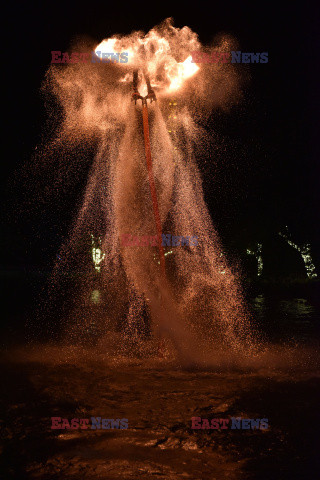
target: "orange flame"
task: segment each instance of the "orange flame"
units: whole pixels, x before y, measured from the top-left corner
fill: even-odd
[[[192,62],[192,58],[190,52],[198,49],[200,45],[196,35],[187,27],[180,29],[174,27],[167,21],[167,28],[162,32],[155,28],[151,30],[145,35],[141,32],[135,32],[129,36],[119,37],[115,36],[104,40],[96,47],[95,52],[108,53],[115,53],[128,52],[128,63],[119,63],[120,67],[140,70],[149,76],[151,84],[157,91],[157,93],[169,93],[174,92],[182,88],[186,80],[195,75],[199,69],[199,66]],[[125,74],[120,81],[125,82],[133,81],[131,72]],[[145,94],[141,91],[144,86],[140,87],[140,93]],[[176,60],[185,58],[182,62]],[[140,79],[142,82],[142,74]]]

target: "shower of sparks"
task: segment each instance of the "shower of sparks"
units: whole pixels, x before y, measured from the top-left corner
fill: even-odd
[[[195,146],[207,148],[206,131],[201,125],[214,109],[234,104],[241,97],[240,78],[236,64],[195,65],[191,60],[191,53],[202,49],[197,34],[188,27],[175,28],[169,19],[147,33],[134,32],[126,36],[118,35],[100,42],[95,51],[105,53],[128,52],[128,63],[92,64],[71,64],[62,69],[57,65],[51,66],[46,78],[48,90],[57,96],[64,113],[61,127],[59,145],[65,141],[87,144],[91,140],[99,143],[77,219],[68,243],[62,248],[68,265],[93,268],[99,275],[84,276],[78,289],[78,304],[80,310],[84,297],[94,304],[105,302],[109,305],[101,322],[111,330],[117,328],[121,317],[124,339],[127,332],[141,331],[141,317],[148,315],[147,321],[153,336],[169,336],[173,347],[184,362],[186,358],[201,359],[210,337],[213,351],[216,341],[247,353],[253,344],[253,335],[239,281],[223,254],[203,196],[201,175],[197,163],[203,157],[195,155]],[[133,71],[138,71],[137,90],[144,96],[148,76],[158,101],[148,104],[150,139],[154,180],[156,184],[162,229],[169,225],[173,235],[189,232],[202,239],[197,248],[180,248],[165,250],[165,259],[167,278],[163,278],[154,247],[124,248],[118,240],[130,231],[139,236],[156,234],[146,167],[143,130],[141,126],[141,106],[131,101],[133,76]],[[234,40],[224,35],[211,50],[222,51],[231,50]],[[92,231],[90,254],[82,248],[83,240]],[[59,279],[61,265],[58,261],[55,274]]]

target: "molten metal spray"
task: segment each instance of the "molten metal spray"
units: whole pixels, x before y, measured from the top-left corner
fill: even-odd
[[[173,350],[185,360],[197,361],[221,349],[230,348],[234,351],[249,349],[253,340],[238,280],[225,257],[204,200],[202,183],[194,153],[194,143],[206,149],[205,131],[196,123],[198,119],[204,121],[214,107],[225,108],[240,97],[240,76],[234,64],[195,65],[189,54],[202,48],[196,34],[187,27],[178,30],[168,20],[146,34],[138,32],[105,40],[96,48],[102,51],[128,51],[129,65],[96,64],[53,65],[48,72],[46,85],[57,97],[64,111],[63,122],[51,147],[53,156],[67,144],[80,145],[95,143],[97,150],[80,210],[68,242],[63,245],[54,275],[57,284],[65,271],[81,271],[81,286],[75,285],[74,295],[76,307],[70,316],[70,330],[76,335],[88,322],[111,344],[111,332],[118,336],[114,349],[120,342],[122,351],[134,336],[145,353],[155,337],[170,338]],[[197,246],[162,247],[145,246],[127,247],[120,242],[123,235],[152,236],[155,231],[160,238],[162,233],[185,237],[194,236],[200,239]],[[92,235],[100,240],[102,259],[99,272],[95,276],[91,258],[84,246],[86,237],[91,242]],[[135,106],[130,100],[133,77],[136,100],[141,95],[150,96],[150,89],[157,93],[157,102]],[[225,36],[213,50],[224,51],[235,47],[232,39]],[[180,105],[174,119],[169,119],[169,104],[173,96]],[[92,291],[100,292],[100,308],[91,303]],[[175,122],[175,135],[169,133],[171,122]]]

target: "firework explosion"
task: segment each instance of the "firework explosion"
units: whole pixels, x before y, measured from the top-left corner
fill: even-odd
[[[45,90],[56,95],[63,111],[63,120],[51,147],[70,142],[84,144],[98,138],[99,147],[91,170],[81,207],[68,241],[63,246],[54,273],[54,283],[59,284],[64,273],[73,269],[82,272],[73,292],[75,308],[70,316],[67,331],[76,337],[87,332],[94,323],[100,337],[107,335],[111,345],[111,331],[120,341],[119,351],[128,353],[133,343],[141,352],[156,339],[164,341],[167,348],[184,361],[203,361],[214,351],[231,346],[233,351],[248,350],[253,343],[238,281],[225,258],[204,201],[201,179],[194,152],[195,147],[207,149],[206,132],[198,123],[205,121],[213,108],[225,108],[240,99],[240,75],[233,64],[206,64],[200,66],[192,62],[191,52],[203,50],[196,34],[189,27],[175,28],[169,19],[146,34],[142,32],[109,38],[94,47],[95,52],[128,52],[127,64],[83,63],[51,66],[46,77]],[[148,104],[151,151],[162,233],[198,239],[197,246],[165,247],[165,275],[161,274],[159,252],[156,245],[125,247],[121,240],[124,235],[152,236],[156,234],[145,154],[142,120],[142,105],[131,101],[133,71],[138,71],[138,90],[141,95],[146,95],[146,75],[149,79],[158,101]],[[221,36],[219,44],[209,51],[227,51],[235,47],[234,39]],[[84,238],[100,243],[94,246],[95,269],[84,245]],[[88,43],[85,50],[92,51],[92,45]]]

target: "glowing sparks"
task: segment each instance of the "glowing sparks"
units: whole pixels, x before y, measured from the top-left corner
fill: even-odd
[[[125,338],[132,325],[141,325],[141,334],[150,324],[150,332],[167,332],[179,352],[187,357],[190,343],[191,359],[202,358],[202,345],[209,345],[208,339],[215,341],[215,321],[219,322],[219,340],[236,350],[248,351],[250,327],[237,280],[226,262],[217,261],[220,249],[203,195],[200,174],[195,157],[194,145],[205,146],[201,125],[197,124],[198,112],[234,102],[238,87],[237,73],[213,67],[209,69],[192,63],[190,53],[201,48],[197,34],[187,27],[177,29],[167,22],[147,33],[135,32],[125,37],[117,36],[100,43],[95,50],[100,56],[128,52],[128,63],[102,67],[90,64],[50,69],[51,88],[64,109],[63,135],[86,146],[91,138],[97,139],[97,151],[73,234],[79,266],[91,266],[91,271],[81,284],[78,294],[79,303],[91,304],[100,316],[99,305],[108,302],[108,309],[101,312],[102,316],[96,326],[85,318],[84,331],[95,334],[103,323],[112,330],[119,324]],[[134,71],[138,71],[137,88],[142,95],[147,75],[157,97],[163,97],[152,114],[151,150],[153,155],[155,183],[158,187],[162,226],[169,225],[184,232],[192,230],[200,234],[203,248],[164,249],[165,262],[168,268],[168,279],[164,279],[156,248],[120,248],[119,237],[126,232],[150,232],[155,227],[150,210],[150,190],[145,188],[145,168],[140,168],[144,157],[140,112],[130,103]],[[88,231],[94,234],[87,248],[82,248],[82,239]],[[199,332],[199,347],[195,347],[194,334],[189,338],[186,326],[190,327],[190,332]],[[171,140],[165,129],[171,130]],[[121,356],[124,350],[120,341]],[[168,112],[169,119],[162,117]],[[191,95],[194,101],[187,101]]]
[[[177,146],[175,145],[176,135],[177,114],[177,102],[175,99],[169,102],[170,112],[168,116],[168,131],[169,133],[174,146],[172,147],[175,151],[177,150]],[[176,162],[175,158],[174,157],[173,160],[175,164]]]
[[[165,252],[164,255],[165,257],[174,253],[173,250],[172,250]],[[157,263],[158,264],[160,265],[160,261],[157,260],[157,258],[156,254],[153,254],[153,258]]]

